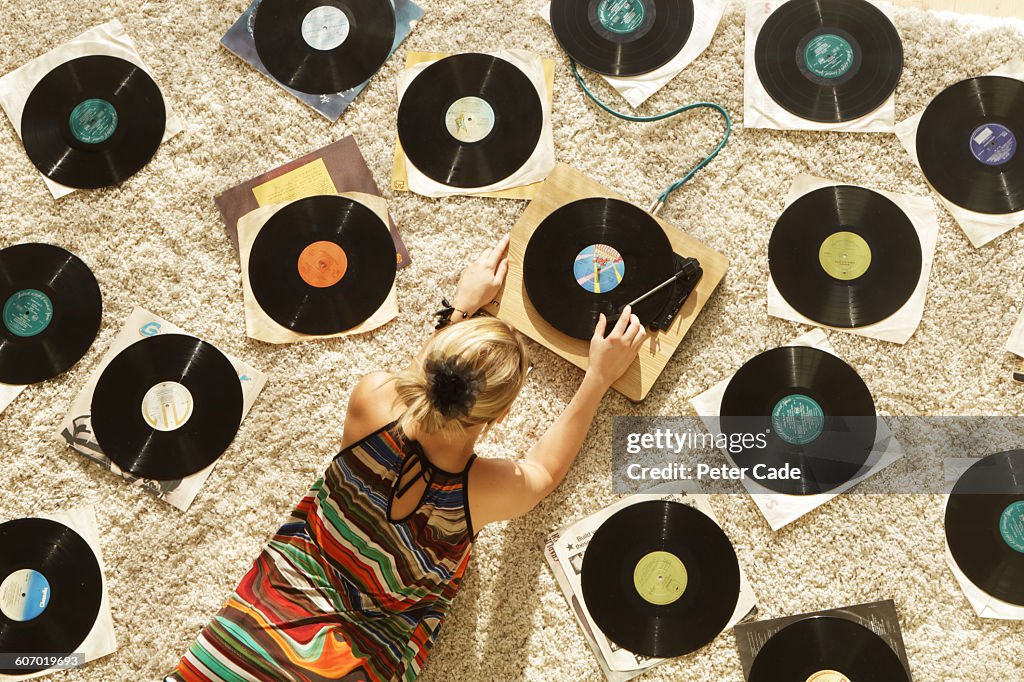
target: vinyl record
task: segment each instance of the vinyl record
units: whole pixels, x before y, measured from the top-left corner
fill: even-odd
[[[769,638],[757,653],[750,670],[747,682],[862,682],[910,682],[911,679],[897,654],[883,639],[870,629],[851,620],[828,616],[812,616],[793,622]]]
[[[929,183],[944,197],[960,207],[983,214],[1008,214],[1024,211],[1024,152],[1018,145],[1024,145],[1024,82],[1013,78],[998,76],[984,76],[963,81],[948,88],[933,99],[921,117],[916,137],[916,149],[921,167]]]
[[[674,274],[673,253],[668,238],[657,221],[641,209],[624,201],[608,198],[587,198],[563,205],[547,216],[536,229],[528,243],[523,262],[524,284],[531,304],[549,324],[567,335],[582,339],[591,339],[600,312],[608,316],[670,278]],[[664,307],[672,292],[666,289],[635,305],[633,311],[646,325]]]
[[[102,302],[98,283],[89,268],[74,255],[59,247],[40,243],[25,243],[0,250],[0,372],[0,383],[19,385],[37,383],[54,377],[70,368],[86,353],[94,340],[101,322]]]
[[[962,474],[952,490],[945,513],[945,529],[947,542],[957,565],[970,581],[989,595],[1009,603],[1024,606],[1024,449],[989,455],[978,461]]]
[[[740,569],[730,540],[715,522],[697,509],[679,502],[649,501],[628,506],[609,517],[594,534],[585,551],[581,576],[583,596],[590,615],[608,638],[631,652],[653,657],[673,657],[692,652],[708,644],[726,628],[735,611],[740,589]]]
[[[142,68],[126,60],[106,55],[92,55],[73,59],[54,68],[39,81],[26,100],[21,121],[21,132],[27,154],[36,167],[51,180],[68,187],[90,189],[117,184],[135,174],[147,164],[156,152],[165,133],[166,117],[165,104],[158,86]]]
[[[277,323],[295,332],[312,335],[329,335],[348,330],[362,323],[381,307],[393,287],[397,264],[395,248],[389,229],[371,209],[349,198],[323,195],[298,200],[281,209],[266,222],[252,244],[248,267],[250,287],[258,304]]]
[[[922,269],[922,248],[916,229],[906,214],[891,200],[873,191],[855,186],[837,186],[818,189],[799,198],[787,208],[777,222],[770,238],[768,253],[772,278],[783,298],[802,315],[821,324],[842,328],[863,327],[884,320],[904,306],[918,286]]]
[[[180,480],[213,464],[233,440],[242,419],[243,397],[240,381],[232,363],[215,347],[197,338],[181,334],[160,334],[137,341],[116,355],[99,377],[92,399],[91,416],[94,435],[104,453],[122,470],[139,477],[161,481]]]
[[[612,76],[634,76],[652,71],[668,63],[680,52],[690,36],[694,20],[694,0],[553,0],[550,6],[551,25],[556,38],[564,50],[579,63],[596,72]]]
[[[513,174],[527,162],[538,145],[543,128],[543,107],[537,88],[525,73],[508,61],[487,54],[465,53],[442,59],[428,66],[414,78],[401,98],[397,118],[398,133],[402,147],[409,161],[423,174],[439,183],[453,187],[474,188],[491,185]]]
[[[0,524],[0,654],[69,654],[78,652],[98,617],[103,595],[103,582],[98,560],[86,540],[68,526],[54,521],[37,518],[24,518]],[[6,668],[0,663],[0,674],[20,676],[45,670],[46,666]]]
[[[784,109],[801,118],[822,123],[840,123],[860,118],[880,107],[894,92],[903,70],[903,46],[897,30],[882,11],[866,0],[789,0],[773,11],[758,33],[754,50],[754,63],[758,78],[769,96]]]
[[[396,31],[395,10],[390,0],[261,0],[256,9],[252,29],[257,54],[270,75],[291,89],[312,94],[330,94],[344,91],[368,81],[385,62],[391,53]]]
[[[854,369],[832,354],[811,347],[789,346],[769,350],[749,360],[729,381],[721,405],[721,429],[732,441],[746,434],[766,434],[766,446],[761,448],[758,443],[731,455],[738,466],[752,468],[760,464],[777,472],[787,466],[800,472],[800,478],[758,479],[762,485],[778,493],[803,495],[827,492],[854,478],[868,466],[876,435],[877,419],[870,391]]]

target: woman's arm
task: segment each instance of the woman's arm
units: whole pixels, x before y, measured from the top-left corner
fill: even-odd
[[[627,306],[609,335],[605,336],[607,320],[601,315],[591,342],[588,367],[581,385],[564,411],[522,460],[481,459],[472,467],[469,486],[471,511],[474,527],[478,529],[491,522],[515,518],[531,510],[560,484],[570,469],[589,430],[602,398],[613,382],[623,374],[636,357],[646,337],[646,332],[638,319]]]

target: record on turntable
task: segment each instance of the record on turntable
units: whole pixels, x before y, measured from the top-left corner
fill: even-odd
[[[781,295],[797,312],[821,324],[841,328],[864,327],[884,320],[902,308],[917,288],[922,272],[922,250],[920,238],[912,222],[899,206],[881,194],[857,186],[835,186],[817,189],[797,199],[783,212],[772,232],[768,251],[771,276]]]
[[[1007,214],[1024,211],[1024,152],[1019,145],[1024,145],[1024,81],[1004,76],[985,76],[962,81],[948,88],[935,97],[922,114],[916,134],[916,147],[919,163],[929,183],[945,198],[958,206],[981,214]]]
[[[945,513],[945,534],[950,551],[958,567],[974,585],[993,597],[1012,604],[1024,606],[1024,449],[989,455],[976,462],[962,474],[951,491]]]
[[[0,524],[0,623],[0,654],[69,654],[78,652],[98,619],[103,596],[103,580],[99,563],[88,542],[71,528],[59,522],[37,518],[23,518]],[[0,674],[21,676],[45,670],[48,666],[30,666],[6,669],[0,663]]]
[[[587,609],[604,634],[615,643],[635,653],[660,658],[679,656],[696,650],[708,644],[726,628],[735,611],[740,591],[740,569],[732,544],[717,523],[699,510],[679,502],[647,501],[625,507],[608,518],[593,535],[585,551],[581,572],[582,591]]]
[[[911,679],[896,652],[877,634],[863,625],[848,619],[831,616],[814,616],[794,621],[769,638],[757,653],[751,666],[747,682],[861,682],[910,682]]]
[[[629,203],[618,199],[594,197],[569,202],[550,213],[538,226],[530,238],[523,261],[523,280],[531,303],[546,321],[561,332],[579,339],[592,338],[599,313],[611,317],[628,304],[672,277],[675,271],[672,247],[663,229],[648,213]],[[645,324],[649,323],[669,301],[672,293],[666,288],[636,304],[632,310]]]
[[[551,25],[557,40],[570,57],[591,70],[610,76],[635,76],[652,71],[668,63],[680,52],[690,36],[694,20],[694,0],[591,0],[585,3],[578,0],[553,0],[550,6]]]
[[[104,454],[122,470],[138,477],[160,481],[180,480],[212,465],[231,443],[240,425],[243,412],[243,395],[238,376],[230,360],[211,344],[185,334],[159,334],[135,342],[113,358],[100,375],[91,401],[91,420],[94,434]]]
[[[15,385],[32,384],[52,378],[72,367],[87,351],[95,338],[101,322],[102,304],[101,292],[93,273],[79,258],[60,247],[39,243],[27,243],[0,249],[0,377],[0,382]]]
[[[132,62],[108,55],[90,55],[70,60],[54,68],[38,82],[26,100],[21,121],[21,133],[26,151],[33,164],[48,178],[67,187],[90,189],[114,185],[134,175],[150,161],[163,139],[167,115],[160,89],[146,71]]]
[[[804,119],[824,123],[840,123],[860,118],[879,108],[894,92],[903,70],[903,47],[898,33],[890,20],[882,11],[866,0],[788,0],[771,13],[758,34],[754,49],[754,63],[759,80],[770,97],[785,110]]]
[[[262,0],[256,9],[252,30],[258,56],[269,73],[282,84],[301,92],[313,94],[332,94],[348,90],[369,80],[390,56],[396,32],[395,10],[390,0]]]
[[[272,215],[256,235],[248,255],[248,283],[258,306],[278,324],[297,333],[320,336],[337,334],[353,328],[370,318],[384,303],[393,288],[397,268],[395,246],[388,227],[376,213],[364,204],[344,196],[318,195],[290,203]]]
[[[876,438],[877,418],[871,393],[855,370],[831,353],[805,346],[786,346],[764,352],[745,363],[730,380],[721,403],[721,430],[737,443],[743,434],[767,434],[766,447],[753,446],[731,455],[739,467],[753,467],[761,463],[771,469],[780,470],[787,466],[800,471],[800,478],[758,480],[760,484],[778,493],[801,495],[824,493],[841,486],[866,471]]]
[[[414,77],[402,96],[397,115],[398,137],[408,161],[427,177],[444,185],[461,188],[476,188],[492,185],[512,175],[530,159],[539,143],[543,129],[544,111],[540,95],[532,80],[518,67],[499,57],[477,53],[464,53],[445,58],[431,64]]]

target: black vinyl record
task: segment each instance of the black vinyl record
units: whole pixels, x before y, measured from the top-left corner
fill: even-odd
[[[92,55],[73,59],[54,68],[39,81],[26,100],[21,121],[21,132],[26,151],[33,164],[51,180],[69,187],[91,189],[117,184],[135,174],[147,164],[156,152],[165,133],[166,113],[164,101],[158,86],[142,68],[126,60],[106,55]]]
[[[754,62],[758,77],[768,95],[783,108],[801,118],[822,123],[838,123],[860,118],[880,107],[895,90],[903,70],[903,46],[897,30],[882,11],[866,0],[789,0],[772,12],[758,33],[754,50]]]
[[[93,433],[104,453],[122,470],[139,477],[161,481],[180,480],[213,464],[232,442],[242,420],[243,396],[240,381],[232,363],[217,348],[197,338],[181,334],[159,334],[134,343],[116,355],[99,376],[92,399],[91,416]]]
[[[877,423],[874,405],[870,392],[855,370],[832,354],[810,347],[792,346],[773,349],[752,358],[731,379],[725,391],[721,406],[721,429],[732,441],[744,434],[766,434],[765,448],[755,444],[732,456],[737,466],[753,468],[760,463],[777,472],[787,466],[800,472],[800,478],[758,479],[763,486],[779,493],[802,495],[827,492],[854,478],[868,466],[875,439]]]
[[[768,252],[771,275],[783,298],[801,314],[822,324],[842,328],[862,327],[884,320],[904,306],[918,286],[922,269],[922,251],[919,237],[910,219],[895,203],[878,193],[854,185],[819,188],[799,198],[787,208],[776,223],[770,239]]]
[[[1024,148],[1024,93],[1024,82],[1013,78],[998,76],[985,76],[966,80],[949,87],[933,99],[921,117],[916,137],[916,149],[921,167],[930,184],[944,197],[958,206],[983,214],[1009,214],[1024,210]]]
[[[55,521],[37,518],[23,518],[0,524],[0,654],[71,654],[77,652],[95,624],[102,603],[103,581],[98,561],[87,541],[71,528]],[[0,674],[19,676],[46,670],[47,666],[7,668],[0,664]]]
[[[596,72],[612,76],[634,76],[652,71],[671,61],[681,50],[690,36],[694,20],[694,0],[553,0],[550,6],[551,25],[556,38],[564,50],[579,63]]]
[[[452,187],[471,188],[488,186],[510,176],[527,162],[538,145],[543,127],[543,107],[537,88],[524,72],[508,61],[487,54],[465,53],[442,59],[427,67],[412,80],[402,97],[397,114],[398,135],[407,158],[420,171],[433,180]]]
[[[391,0],[262,0],[256,9],[252,30],[258,56],[270,75],[292,89],[311,94],[339,93],[369,80],[385,62],[390,54],[396,33],[396,16]]]
[[[102,304],[101,292],[93,273],[79,258],[60,247],[38,243],[27,243],[0,249],[0,376],[0,383],[17,385],[32,384],[52,378],[72,367],[88,350],[95,338],[101,322]]]
[[[549,324],[567,335],[582,339],[591,339],[600,312],[610,317],[617,310],[669,279],[674,273],[673,254],[670,242],[658,222],[640,208],[620,200],[608,198],[586,198],[561,206],[546,217],[531,236],[525,252],[523,267],[524,284],[531,304]],[[664,306],[672,293],[666,288],[635,305],[633,311],[646,325]]]
[[[851,620],[830,616],[812,616],[791,623],[769,638],[757,653],[751,666],[747,682],[831,682],[835,680],[847,680],[851,682],[910,682],[910,677],[896,652],[878,635],[870,629]]]
[[[1024,606],[1024,450],[1014,450],[985,456],[963,473],[953,488],[945,511],[945,533],[950,550],[958,566],[971,582],[988,594],[1008,603]]]
[[[731,542],[719,526],[701,511],[682,503],[667,501],[649,501],[628,506],[609,517],[593,535],[585,551],[581,571],[582,592],[588,611],[604,634],[615,643],[634,653],[655,657],[675,657],[694,651],[708,644],[725,629],[733,615],[739,598],[740,584],[739,564]]]
[[[349,198],[323,195],[298,200],[281,209],[266,222],[252,244],[248,267],[250,288],[259,306],[280,325],[296,332],[313,335],[330,335],[353,328],[367,319],[382,306],[393,286],[397,267],[396,251],[389,229],[371,209]]]

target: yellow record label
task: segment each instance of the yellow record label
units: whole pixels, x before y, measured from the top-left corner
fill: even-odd
[[[688,573],[682,561],[673,554],[662,551],[655,551],[647,554],[636,565],[633,578],[635,588],[642,598],[655,605],[666,605],[674,602],[680,598],[686,590],[688,579]]]
[[[867,242],[860,236],[848,231],[840,231],[831,235],[822,242],[819,251],[819,260],[822,267],[831,277],[841,280],[853,280],[859,278],[868,270],[872,259],[871,249]]]
[[[846,676],[838,672],[831,670],[822,670],[811,675],[805,682],[851,682]]]

